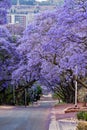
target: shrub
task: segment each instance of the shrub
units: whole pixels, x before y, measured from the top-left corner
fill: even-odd
[[[82,112],[78,112],[77,115],[77,119],[80,120],[80,119],[84,120],[84,111],[80,111]]]
[[[87,112],[85,112],[84,115],[84,120],[87,121]]]
[[[77,113],[77,119],[79,120],[83,120],[87,121],[87,112],[83,111],[81,111]]]
[[[42,88],[38,85],[36,89],[38,90],[36,90],[38,95],[42,94]]]
[[[59,99],[59,96],[55,93],[53,93],[52,98],[55,99]]]
[[[82,121],[78,123],[76,130],[87,130],[87,122],[86,121]]]

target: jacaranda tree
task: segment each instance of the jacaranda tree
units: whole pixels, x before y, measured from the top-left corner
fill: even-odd
[[[4,26],[0,27],[0,88],[8,87],[9,84],[11,84],[11,78],[12,80],[11,76],[12,72],[16,66],[19,61],[20,57],[19,59],[19,55],[17,51],[16,52],[16,48],[14,44],[10,42],[11,40],[11,35],[8,30],[4,27],[2,27]]]
[[[40,54],[41,48],[41,41],[42,43],[41,39],[43,39],[43,43],[44,42],[46,38],[46,34],[44,33],[46,33],[45,26],[47,26],[46,24],[48,21],[49,19],[48,29],[48,31],[52,23],[55,23],[52,21],[55,21],[55,15],[53,11],[53,15],[52,18],[50,18],[51,14],[52,13],[48,12],[46,17],[46,14],[40,15],[35,22],[29,25],[25,31],[24,34],[23,38],[20,40],[20,44],[17,49],[18,49],[18,53],[19,51],[20,53],[23,57],[21,63],[22,63],[20,67],[18,69],[14,71],[13,76],[13,81],[15,78],[15,81],[20,83],[22,80],[22,82],[24,81],[26,85],[26,83],[31,84],[31,82],[34,83],[36,81],[40,79],[40,74],[42,63],[42,59]],[[45,21],[45,17],[46,19],[48,16],[48,20]],[[41,25],[40,24],[39,26],[40,22],[42,22]],[[43,23],[42,20],[42,19],[44,19]],[[43,28],[42,26],[43,24]]]
[[[49,79],[53,80],[51,81],[58,87],[55,87],[55,91],[58,92],[59,96],[62,97],[69,102],[72,102],[74,99],[74,87],[73,76],[76,72],[77,73],[75,68],[77,65],[78,71],[78,80],[83,77],[87,76],[87,48],[86,50],[87,44],[87,35],[86,37],[87,31],[86,33],[87,25],[87,10],[86,1],[80,1],[78,2],[74,0],[75,1],[65,1],[65,4],[63,8],[59,12],[57,18],[58,22],[49,30],[48,34],[47,34],[50,40],[49,41],[49,45],[46,41],[44,45],[43,45],[45,49],[43,50],[45,50],[44,54],[46,58],[45,57],[47,66],[49,66],[49,70],[47,69],[45,69],[44,73],[46,80],[48,77],[48,81],[50,81]],[[46,78],[45,71],[47,75],[47,77]],[[52,66],[50,67],[50,62]],[[52,73],[51,75],[51,71],[52,69]],[[45,68],[44,65],[43,68]],[[54,70],[55,67],[55,72]],[[53,70],[52,68],[53,66]],[[55,76],[56,74],[56,78]]]
[[[13,76],[13,80],[15,79],[16,82],[22,82],[26,83],[28,80],[28,84],[31,81],[35,81],[39,80],[43,83],[50,87],[52,90],[56,91],[59,96],[64,100],[68,102],[73,102],[74,98],[74,74],[75,76],[78,72],[78,80],[80,84],[85,86],[86,88],[86,84],[83,83],[83,80],[86,79],[87,75],[87,0],[65,0],[64,6],[51,12],[48,11],[39,15],[34,22],[29,25],[25,31],[24,35],[20,42],[20,44],[17,49],[19,52],[23,57],[21,63],[21,67],[19,67],[14,71]],[[78,71],[77,73],[76,67],[77,65]]]
[[[0,98],[0,103],[3,102],[4,98],[5,99],[4,93],[6,88],[11,85],[11,78],[12,80],[11,76],[12,72],[14,70],[15,62],[16,64],[18,60],[19,62],[18,57],[18,52],[17,54],[16,49],[12,42],[12,37],[7,28],[3,26],[5,25],[3,24],[6,24],[7,20],[7,9],[9,9],[11,5],[11,1],[9,0],[0,0],[0,95],[1,93]]]
[[[7,16],[6,18],[7,12],[7,8],[8,10],[11,6],[11,0],[0,0],[0,26],[2,24],[6,24],[7,20]]]

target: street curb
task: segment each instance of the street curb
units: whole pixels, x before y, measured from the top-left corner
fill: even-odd
[[[55,112],[54,107],[51,112],[52,116],[51,117],[51,121],[49,126],[49,130],[60,130],[58,128],[58,124],[56,120]]]

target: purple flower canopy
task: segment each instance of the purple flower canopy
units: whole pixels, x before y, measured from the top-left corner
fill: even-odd
[[[14,70],[18,63],[20,59],[19,56],[18,51],[17,53],[16,48],[14,44],[12,43],[11,42],[11,35],[7,29],[6,27],[2,26],[0,26],[0,88],[8,87],[11,83],[12,75],[13,70]]]
[[[0,8],[4,8],[7,9],[11,7],[11,0],[0,0]]]
[[[5,24],[6,24],[7,20],[6,16],[7,12],[7,9],[11,7],[11,0],[0,0],[0,25]]]
[[[12,43],[11,38],[12,37],[8,30],[5,27],[1,26],[0,29],[0,78],[1,86],[6,87],[4,86],[8,86],[8,81],[12,82],[14,84],[20,84],[24,86],[28,83],[39,80],[40,81],[45,84],[55,85],[59,83],[61,80],[61,74],[66,73],[66,77],[67,81],[71,79],[67,77],[70,77],[67,75],[67,71],[72,70],[74,74],[76,71],[75,67],[77,66],[78,70],[78,77],[83,76],[81,77],[86,77],[87,75],[87,1],[85,0],[65,0],[64,6],[58,9],[58,8],[53,11],[47,11],[39,15],[33,23],[29,24],[25,31],[23,36],[20,40],[16,46]],[[0,13],[0,24],[4,24],[5,23],[4,18],[6,18],[6,14],[5,9],[9,8],[10,6],[9,0],[5,2],[5,0],[1,0],[3,1],[0,1],[0,7],[2,7]]]
[[[24,74],[26,78],[29,81],[33,79],[40,80],[40,78],[53,84],[59,82],[61,73],[66,72],[70,69],[75,73],[75,66],[79,67],[78,68],[78,77],[83,76],[83,77],[87,76],[87,1],[85,0],[79,0],[81,1],[73,0],[65,0],[65,3],[63,7],[59,9],[57,9],[51,12],[49,11],[43,13],[39,15],[33,23],[29,24],[26,30],[25,30],[23,38],[21,39],[21,43],[17,48],[18,52],[22,55],[23,55],[23,60],[24,60],[21,65],[22,69],[21,70],[21,77],[19,71],[20,71],[20,67],[14,71],[13,75],[13,79],[22,79]],[[25,66],[27,67],[22,67]]]

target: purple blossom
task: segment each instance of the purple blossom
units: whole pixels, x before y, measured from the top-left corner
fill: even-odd
[[[6,27],[2,26],[0,26],[0,88],[4,88],[9,87],[7,86],[11,84],[12,77],[12,73],[17,66],[17,64],[18,64],[20,60],[19,55],[14,44],[10,42],[11,35],[7,29]]]
[[[52,12],[48,11],[39,15],[34,22],[30,24],[24,32],[23,38],[20,40],[20,44],[17,48],[18,52],[22,55],[23,59],[22,58],[21,63],[18,67],[13,73],[13,80],[16,79],[20,81],[21,79],[23,80],[27,79],[29,83],[29,81],[33,81],[33,79],[38,80],[45,81],[43,82],[48,84],[48,83],[53,86],[54,84],[54,86],[60,82],[61,81],[62,83],[62,78],[60,77],[63,77],[63,79],[66,83],[66,87],[69,81],[71,81],[72,76],[69,74],[68,70],[72,70],[74,74],[75,72],[75,66],[78,66],[78,77],[83,76],[81,77],[86,77],[87,75],[87,16],[87,6],[85,6],[86,2],[85,0],[80,1],[72,0],[65,0],[65,4],[64,5],[61,9],[57,9]],[[26,78],[22,77],[25,76]]]
[[[11,1],[9,0],[1,0],[0,3],[0,25],[5,24],[6,24],[7,20],[6,16],[7,12],[7,9],[11,7]]]

